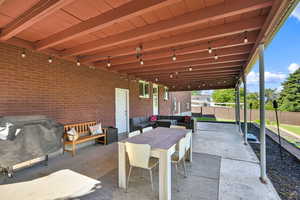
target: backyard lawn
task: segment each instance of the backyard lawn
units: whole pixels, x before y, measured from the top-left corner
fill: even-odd
[[[292,125],[282,124],[279,126],[287,130],[288,131],[292,132],[300,136],[300,126]]]
[[[225,119],[210,117],[199,117],[198,116],[197,121],[211,121],[226,122],[233,122],[236,120]]]

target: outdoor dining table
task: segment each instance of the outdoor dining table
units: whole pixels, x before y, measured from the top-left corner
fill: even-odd
[[[181,138],[185,137],[187,133],[192,132],[192,130],[186,129],[180,129],[159,127],[152,130],[144,133],[118,142],[119,160],[119,187],[126,189],[126,164],[126,154],[125,143],[128,142],[138,144],[149,144],[151,147],[151,156],[159,159],[159,200],[171,200],[171,156],[175,151],[175,147]],[[190,147],[187,159],[192,163],[192,146],[191,144]],[[190,143],[192,144],[192,137],[191,138]]]

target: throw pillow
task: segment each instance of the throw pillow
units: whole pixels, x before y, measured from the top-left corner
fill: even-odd
[[[191,118],[190,116],[185,116],[184,119],[185,123],[186,123],[190,122]]]
[[[79,135],[75,129],[76,128],[72,128],[68,131],[67,132],[68,140],[72,141],[76,141],[79,137]]]
[[[102,127],[100,122],[99,124],[97,124],[93,126],[90,126],[89,128],[92,136],[93,135],[102,134],[103,132],[102,131]]]
[[[150,121],[152,122],[157,121],[157,116],[153,115],[152,117],[151,115]]]

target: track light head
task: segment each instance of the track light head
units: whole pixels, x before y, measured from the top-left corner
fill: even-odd
[[[173,78],[173,74],[170,74],[170,78]]]
[[[192,71],[192,67],[189,67],[188,70],[191,71]]]
[[[49,57],[48,59],[48,63],[52,63],[53,61],[52,57]]]
[[[214,59],[217,60],[218,59],[218,55],[216,54],[215,53]]]

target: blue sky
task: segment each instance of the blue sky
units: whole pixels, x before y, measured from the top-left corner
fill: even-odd
[[[265,49],[265,87],[268,88],[276,89],[279,91],[282,89],[281,84],[288,76],[288,75],[296,70],[300,67],[300,3],[292,14],[286,21],[280,30],[275,36],[269,45]],[[259,74],[258,61],[253,67],[251,72],[247,75],[248,91],[252,92],[256,92],[259,90],[258,79]],[[213,91],[202,91],[205,93],[210,93]]]
[[[271,43],[266,47],[265,52],[265,74],[266,88],[275,88],[279,90],[281,89],[281,83],[285,80],[289,73],[293,72],[300,67],[300,6],[299,4],[291,15],[287,20],[280,30],[275,36]],[[251,72],[247,75],[248,83],[248,87],[251,92],[258,91],[258,61],[253,67]]]

